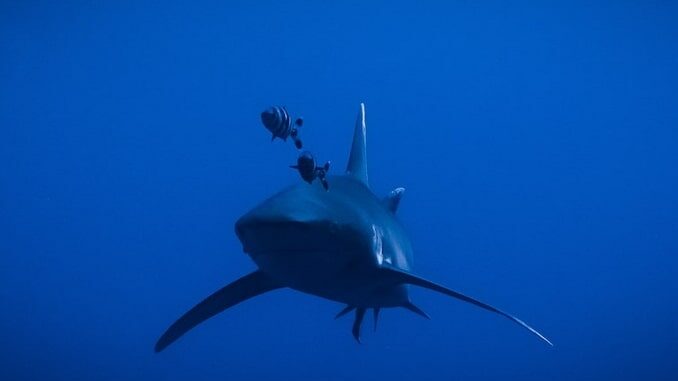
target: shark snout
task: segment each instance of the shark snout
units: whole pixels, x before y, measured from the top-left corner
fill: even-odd
[[[335,252],[356,252],[371,251],[373,243],[371,231],[362,231],[366,229],[358,229],[355,225],[345,224],[333,219],[320,218],[314,215],[301,213],[295,214],[262,214],[255,210],[241,217],[235,224],[235,232],[242,244],[245,252],[254,255],[264,253],[268,254],[322,252],[326,253]]]
[[[235,232],[242,244],[245,252],[254,255],[264,253],[268,254],[287,253],[298,251],[306,251],[310,247],[316,247],[319,235],[313,223],[285,216],[281,216],[259,215],[255,213],[248,213],[237,221],[235,225]]]

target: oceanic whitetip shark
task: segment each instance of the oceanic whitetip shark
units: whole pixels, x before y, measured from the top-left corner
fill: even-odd
[[[366,153],[365,107],[361,104],[355,127],[352,146],[345,175],[328,177],[329,189],[325,190],[318,182],[293,185],[272,196],[241,217],[235,224],[235,231],[243,246],[244,252],[250,255],[259,269],[227,285],[211,295],[191,309],[169,327],[156,343],[155,352],[161,351],[203,321],[241,302],[276,289],[287,288],[346,304],[336,317],[355,311],[352,334],[359,343],[361,326],[366,310],[373,309],[375,325],[381,308],[402,307],[428,318],[426,314],[412,303],[408,291],[410,285],[426,288],[472,304],[503,316],[523,327],[550,345],[549,340],[521,320],[494,307],[413,274],[410,265],[413,253],[409,239],[403,227],[395,216],[404,188],[397,188],[381,200],[369,189]]]

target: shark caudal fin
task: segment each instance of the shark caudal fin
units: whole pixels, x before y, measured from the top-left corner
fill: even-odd
[[[160,352],[187,332],[199,324],[213,316],[239,303],[256,296],[282,287],[260,271],[255,271],[233,282],[214,293],[187,312],[167,329],[157,342],[155,346],[155,352]]]
[[[355,126],[352,145],[346,172],[365,184],[368,185],[368,176],[366,154],[366,134],[365,111],[365,107],[364,103],[361,103]]]
[[[396,283],[405,284],[409,284],[429,289],[464,301],[470,303],[487,310],[501,315],[507,318],[531,332],[545,342],[552,346],[554,345],[544,336],[521,320],[492,306],[479,301],[470,297],[427,280],[397,269],[383,267],[382,269],[385,273],[389,274]]]

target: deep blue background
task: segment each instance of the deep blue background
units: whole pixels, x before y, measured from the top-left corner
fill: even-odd
[[[390,5],[368,1],[331,5],[217,2],[186,5],[181,2],[69,2],[3,1],[0,10],[0,380],[302,380],[451,380],[520,379],[525,380],[676,379],[678,351],[678,10],[676,2],[614,1],[536,5],[464,1],[444,7],[431,4]],[[152,350],[155,340],[174,319],[209,293],[254,268],[232,231],[237,217],[281,187],[301,180],[285,166],[296,159],[291,144],[271,143],[258,115],[267,105],[282,104],[306,119],[303,138],[321,160],[332,160],[337,173],[344,167],[360,101],[367,105],[369,161],[372,187],[380,195],[399,185],[408,188],[398,213],[415,242],[415,272],[508,310],[540,329],[556,344],[550,348],[503,318],[424,290],[413,290],[414,301],[434,317],[429,322],[403,310],[385,310],[377,334],[365,329],[364,345],[357,345],[350,334],[351,319],[332,320],[342,305],[286,290],[261,296],[212,319],[157,356]]]

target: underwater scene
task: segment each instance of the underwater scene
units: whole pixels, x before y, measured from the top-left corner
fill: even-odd
[[[678,3],[668,1],[520,2],[319,2],[171,1],[161,2],[7,1],[0,4],[0,380],[389,380],[678,380],[678,33]]]

